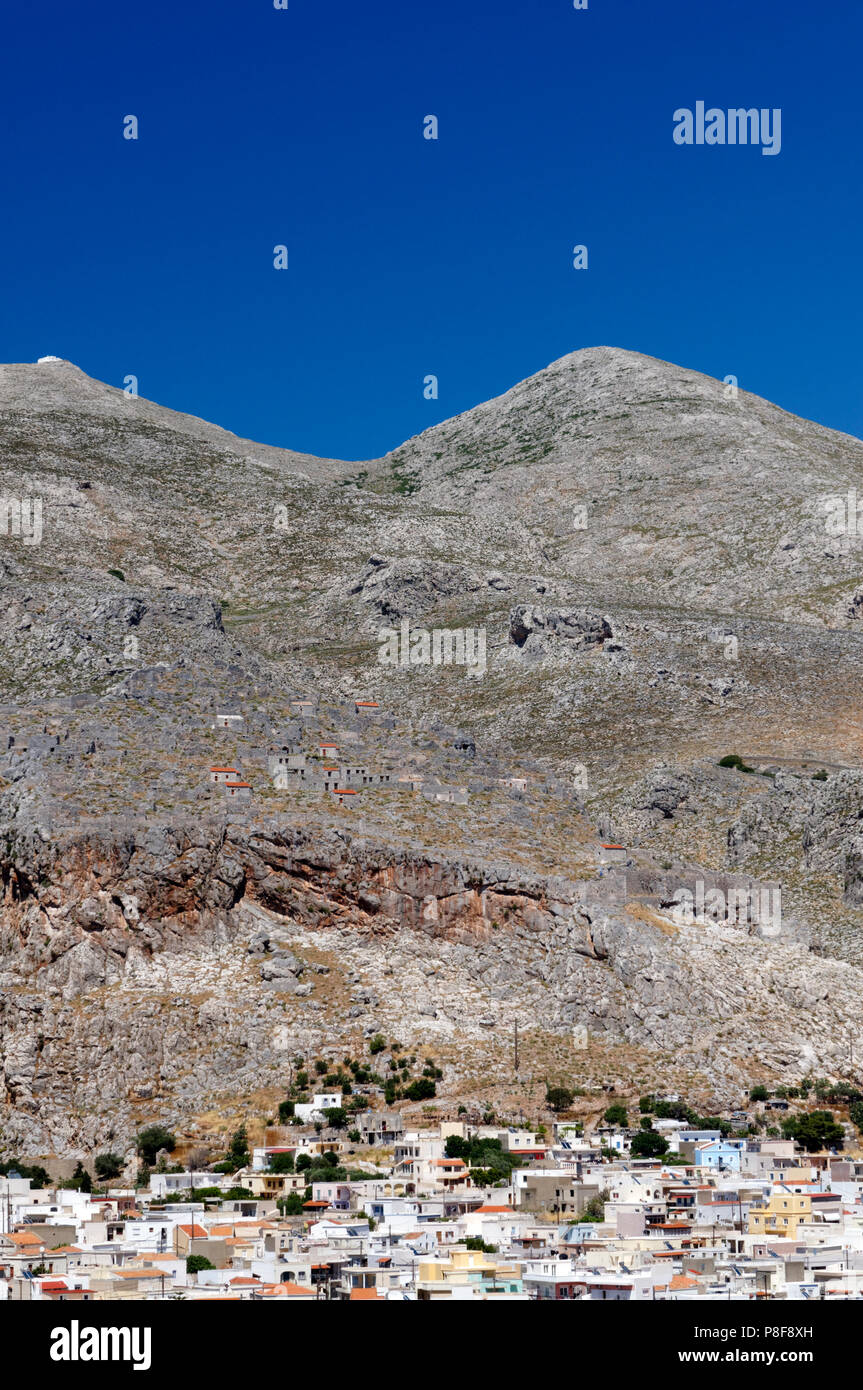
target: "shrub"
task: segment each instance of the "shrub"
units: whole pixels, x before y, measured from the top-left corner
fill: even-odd
[[[232,1171],[247,1165],[251,1158],[248,1150],[247,1131],[244,1123],[232,1134],[227,1159],[233,1166]]]
[[[745,773],[753,773],[754,769],[744,763],[740,755],[734,754],[729,754],[719,760],[718,766],[725,768],[734,768]]]
[[[640,1131],[633,1139],[631,1146],[631,1154],[635,1157],[656,1157],[664,1155],[668,1149],[668,1142],[656,1131]]]
[[[213,1270],[215,1267],[207,1257],[200,1255],[188,1255],[186,1261],[186,1270],[188,1274],[193,1274],[203,1270]]]
[[[411,1101],[419,1101],[429,1099],[436,1095],[436,1085],[434,1081],[428,1078],[421,1077],[411,1083],[404,1091],[405,1098]]]
[[[548,1087],[546,1094],[546,1104],[557,1113],[567,1109],[571,1106],[574,1097],[572,1091],[565,1087],[557,1086],[559,1087]]]
[[[842,1149],[844,1142],[844,1132],[841,1125],[836,1122],[832,1113],[825,1110],[817,1110],[803,1115],[786,1118],[781,1125],[784,1137],[793,1139],[808,1152],[815,1152],[822,1149]]]
[[[97,1178],[103,1181],[119,1177],[123,1168],[123,1158],[112,1152],[95,1155],[94,1167]]]
[[[158,1123],[147,1127],[138,1133],[136,1141],[136,1151],[148,1165],[152,1165],[159,1150],[164,1149],[172,1152],[176,1146],[176,1138],[168,1129]]]

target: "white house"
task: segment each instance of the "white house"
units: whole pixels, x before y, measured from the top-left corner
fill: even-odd
[[[326,1121],[324,1110],[340,1108],[342,1104],[342,1095],[340,1091],[314,1094],[311,1103],[295,1103],[294,1112],[295,1116],[303,1123],[312,1123],[316,1121]]]

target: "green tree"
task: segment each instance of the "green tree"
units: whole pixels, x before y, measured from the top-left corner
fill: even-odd
[[[351,1143],[356,1144],[361,1141],[361,1133],[358,1129],[354,1128],[348,1131],[348,1138]]]
[[[270,1157],[270,1170],[274,1173],[290,1173],[294,1172],[295,1164],[293,1153],[286,1152],[272,1154]]]
[[[215,1267],[207,1257],[195,1254],[187,1256],[186,1262],[186,1271],[191,1275],[203,1270],[213,1270]]]
[[[246,1125],[242,1124],[232,1135],[229,1147],[228,1159],[234,1166],[233,1171],[248,1164],[250,1160]]]
[[[604,1113],[604,1120],[606,1124],[623,1127],[627,1127],[628,1123],[627,1108],[621,1103],[615,1103],[608,1107]]]
[[[119,1178],[123,1168],[123,1161],[121,1157],[112,1152],[97,1154],[94,1161],[94,1167],[97,1178],[103,1181]]]
[[[140,1131],[136,1140],[136,1151],[148,1166],[152,1166],[160,1149],[164,1149],[170,1152],[176,1148],[176,1139],[173,1133],[160,1124],[153,1124]]]
[[[278,1120],[281,1125],[285,1125],[294,1116],[295,1102],[292,1100],[284,1100],[279,1103],[278,1110]]]
[[[76,1165],[71,1181],[73,1186],[77,1185],[78,1189],[84,1193],[88,1193],[92,1192],[92,1179],[90,1174],[84,1166],[80,1159]]]
[[[600,1222],[604,1221],[604,1204],[609,1200],[610,1194],[609,1189],[603,1189],[595,1196],[589,1199],[579,1217],[580,1221]]]
[[[470,1156],[471,1148],[471,1142],[467,1139],[457,1135],[451,1135],[447,1137],[445,1144],[445,1155],[449,1158],[460,1158],[467,1161]]]
[[[782,1130],[785,1137],[794,1139],[806,1152],[815,1152],[824,1149],[841,1149],[844,1144],[844,1131],[831,1112],[826,1110],[816,1110],[806,1114],[786,1118],[782,1124]]]
[[[574,1098],[573,1093],[570,1089],[562,1086],[547,1087],[546,1096],[546,1104],[553,1110],[558,1113],[563,1111],[569,1109]]]
[[[745,773],[751,773],[755,770],[750,766],[746,765],[740,755],[734,754],[728,754],[719,760],[718,766],[725,768],[735,768]]]
[[[346,1110],[342,1107],[328,1107],[323,1112],[330,1127],[338,1129],[344,1128],[346,1124]]]
[[[751,1102],[765,1102],[769,1097],[768,1089],[762,1084],[752,1087],[749,1093],[749,1098]]]
[[[668,1149],[668,1144],[662,1135],[653,1130],[648,1131],[641,1131],[633,1137],[631,1148],[632,1157],[656,1157],[664,1155]]]
[[[371,1038],[369,1042],[369,1050],[371,1055],[376,1055],[383,1051],[386,1046],[386,1042],[383,1036],[378,1033]]]
[[[300,1193],[296,1192],[291,1192],[284,1198],[279,1200],[278,1206],[284,1215],[303,1215],[303,1199]]]
[[[404,1092],[405,1098],[411,1101],[419,1101],[432,1098],[436,1095],[436,1085],[434,1081],[424,1077],[422,1077],[413,1081],[406,1087]]]

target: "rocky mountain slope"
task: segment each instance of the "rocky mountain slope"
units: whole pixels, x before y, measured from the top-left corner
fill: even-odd
[[[41,502],[41,543],[0,531],[0,1143],[35,1154],[126,1142],[136,1125],[157,1117],[188,1131],[253,1092],[270,1109],[295,1051],[344,1049],[379,1029],[435,1052],[451,1099],[495,1085],[520,1096],[506,1041],[519,1022],[531,1078],[650,1085],[674,1078],[720,1101],[761,1076],[847,1075],[863,980],[863,734],[856,695],[861,673],[859,540],[828,531],[831,499],[856,488],[863,446],[700,375],[615,348],[572,353],[507,393],[364,465],[317,459],[251,443],[93,381],[70,363],[0,367],[0,498]],[[327,793],[276,785],[268,756],[286,746],[390,776],[341,806]],[[482,629],[484,666],[380,661],[384,632]],[[709,908],[687,917],[675,900],[698,885],[749,903],[734,921]],[[208,779],[211,765],[235,767],[252,796],[240,803]],[[623,841],[626,865],[600,865],[600,843]],[[761,895],[780,893],[781,915],[760,914]]]

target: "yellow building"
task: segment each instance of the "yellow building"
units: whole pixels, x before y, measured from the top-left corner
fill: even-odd
[[[243,1183],[259,1200],[268,1198],[277,1199],[288,1195],[292,1192],[303,1193],[307,1184],[303,1174],[287,1173],[254,1173],[243,1179]]]
[[[796,1238],[799,1223],[812,1221],[812,1201],[809,1195],[792,1192],[785,1186],[777,1188],[766,1203],[753,1204],[749,1210],[747,1231],[751,1234],[770,1236],[785,1236]]]
[[[497,1294],[520,1294],[522,1290],[521,1267],[511,1262],[500,1261],[494,1256],[479,1251],[454,1249],[444,1258],[419,1262],[417,1288],[419,1301],[443,1299],[474,1292],[493,1296]]]

